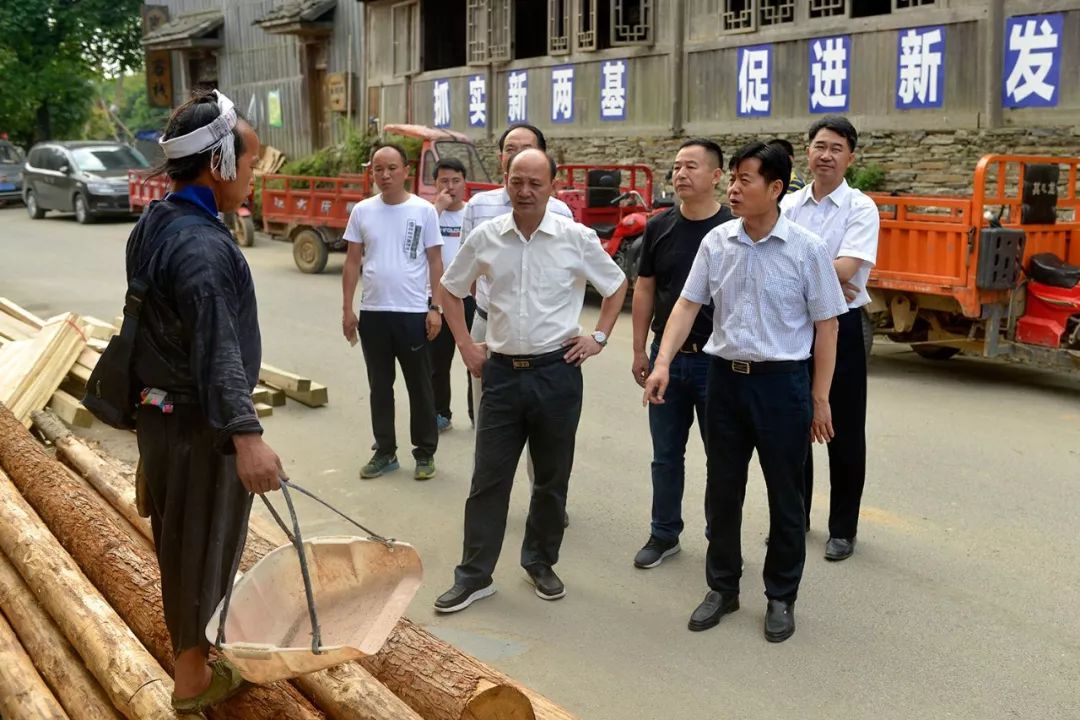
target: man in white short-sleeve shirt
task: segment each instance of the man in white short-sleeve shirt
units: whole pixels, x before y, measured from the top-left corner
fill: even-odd
[[[360,472],[363,478],[374,478],[398,468],[394,413],[395,362],[400,365],[406,383],[410,406],[410,429],[417,480],[427,480],[435,475],[434,459],[438,438],[428,343],[441,330],[440,308],[431,304],[428,288],[437,286],[443,270],[441,237],[436,207],[404,189],[409,167],[405,153],[399,146],[386,145],[378,149],[371,159],[372,173],[380,193],[357,204],[352,211],[344,236],[349,245],[343,274],[343,334],[354,345],[359,336],[367,370],[376,453]],[[354,311],[354,298],[362,268],[363,287],[359,314]]]
[[[825,550],[826,560],[839,561],[850,557],[854,550],[866,468],[867,358],[862,307],[871,301],[865,286],[876,260],[880,222],[878,209],[874,201],[847,183],[843,176],[853,161],[858,135],[852,124],[842,116],[827,116],[813,123],[808,134],[808,155],[813,181],[803,189],[784,198],[781,206],[786,217],[822,237],[827,243],[836,273],[848,297],[848,312],[840,316],[836,364],[830,397],[836,436],[828,446],[830,477],[829,537]],[[814,472],[812,452],[805,466],[806,520],[809,528]]]

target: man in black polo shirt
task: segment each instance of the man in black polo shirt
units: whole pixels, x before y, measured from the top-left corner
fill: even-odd
[[[705,139],[689,139],[681,145],[673,165],[673,184],[681,204],[651,218],[645,230],[643,250],[633,301],[633,338],[634,356],[632,371],[635,380],[642,388],[655,359],[668,318],[679,297],[702,240],[711,229],[733,218],[730,212],[716,199],[716,189],[723,179],[722,150],[715,142]],[[703,442],[707,377],[709,361],[703,350],[712,332],[712,303],[702,306],[687,339],[671,364],[670,380],[665,403],[649,406],[649,419],[653,448],[651,469],[653,492],[650,538],[634,559],[635,567],[652,568],[680,550],[679,537],[684,527],[681,510],[685,476],[684,459],[686,445],[696,409]],[[650,325],[655,336],[649,353],[645,349]]]

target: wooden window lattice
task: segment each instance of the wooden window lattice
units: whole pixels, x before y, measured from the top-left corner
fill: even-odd
[[[485,64],[488,60],[488,0],[467,0],[467,54],[469,64]]]
[[[726,32],[752,32],[755,28],[755,0],[724,0],[721,15],[721,31]]]
[[[764,27],[787,23],[793,23],[795,15],[795,0],[759,0],[760,4],[759,17],[759,24]]]
[[[497,62],[508,62],[513,58],[512,34],[513,27],[512,16],[512,5],[511,0],[490,0],[490,9],[488,19],[488,47],[490,60]]]
[[[549,0],[549,22],[548,45],[549,55],[560,55],[570,53],[570,17],[569,6],[570,0]]]
[[[612,0],[611,35],[613,45],[652,45],[653,31],[653,0]]]
[[[419,61],[419,50],[417,20],[418,16],[418,2],[407,2],[391,6],[391,22],[393,37],[393,64],[394,74],[399,76],[412,74],[417,72]]]
[[[809,0],[809,16],[811,19],[847,16],[847,0]]]
[[[577,45],[579,50],[585,50],[594,51],[598,49],[597,16],[597,0],[578,0],[577,7]]]
[[[938,4],[938,0],[895,0],[895,9],[900,10],[911,9],[915,8],[933,6]]]

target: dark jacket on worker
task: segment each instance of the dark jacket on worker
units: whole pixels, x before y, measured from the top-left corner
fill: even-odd
[[[133,360],[133,374],[140,387],[158,388],[199,405],[213,432],[216,445],[224,452],[232,452],[232,434],[262,431],[250,394],[257,382],[261,360],[261,343],[254,286],[249,267],[224,224],[219,221],[212,193],[207,188],[189,187],[149,206],[128,239],[126,261],[128,281],[138,272],[149,279],[150,287],[140,320]],[[204,213],[210,222],[182,229],[172,237],[161,236],[172,220],[190,213]]]

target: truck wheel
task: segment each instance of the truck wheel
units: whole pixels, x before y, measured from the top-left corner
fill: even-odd
[[[313,274],[321,273],[325,268],[328,262],[329,250],[318,233],[314,229],[307,228],[299,231],[293,236],[293,257],[298,268],[304,273]]]
[[[864,349],[867,366],[871,358],[874,338],[875,322],[863,308],[860,312],[861,314]]]
[[[32,219],[40,219],[45,218],[46,210],[38,205],[36,194],[32,191],[27,191],[25,198],[25,204],[28,215]]]
[[[940,361],[948,360],[960,352],[958,348],[948,346],[919,344],[913,344],[912,348],[916,354],[923,358],[931,360]]]
[[[238,246],[243,247],[252,247],[255,243],[255,226],[253,218],[250,215],[244,216],[235,215],[231,224],[233,235]]]

